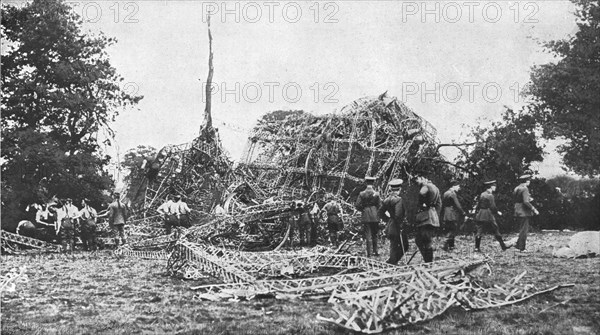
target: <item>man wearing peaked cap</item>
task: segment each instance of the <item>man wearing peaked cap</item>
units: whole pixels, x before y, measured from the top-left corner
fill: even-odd
[[[444,193],[442,198],[443,210],[443,219],[444,225],[447,231],[446,240],[442,250],[448,251],[455,248],[455,238],[460,217],[464,217],[465,213],[458,200],[457,193],[460,189],[460,184],[456,179],[450,182],[450,188]]]
[[[404,221],[406,210],[405,204],[399,193],[404,180],[400,179],[393,179],[387,184],[390,186],[391,192],[383,202],[379,212],[379,217],[383,219],[387,217],[386,212],[389,216],[389,220],[386,229],[386,236],[390,241],[390,254],[387,263],[396,265],[403,256],[409,247],[408,237],[404,225]]]
[[[379,222],[378,211],[381,206],[381,200],[378,192],[375,191],[373,186],[376,178],[372,177],[366,177],[365,182],[367,185],[366,189],[359,194],[355,206],[358,210],[362,212],[361,221],[362,222],[366,241],[367,256],[370,257],[371,255],[378,256],[377,247],[377,238],[379,227]]]
[[[511,247],[511,245],[505,245],[496,222],[494,214],[501,215],[501,212],[497,210],[493,193],[496,189],[496,180],[485,181],[484,183],[486,190],[480,195],[477,207],[477,212],[475,218],[476,229],[475,248],[475,252],[481,252],[480,245],[482,236],[485,230],[491,230],[494,236],[499,243],[503,251]]]
[[[538,210],[531,204],[531,199],[528,187],[531,179],[531,174],[524,174],[519,177],[520,184],[513,190],[514,206],[514,214],[520,227],[519,236],[515,247],[522,252],[526,252],[526,241],[531,217],[539,214]]]

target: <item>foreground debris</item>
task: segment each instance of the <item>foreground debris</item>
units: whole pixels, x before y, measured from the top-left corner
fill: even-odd
[[[524,301],[538,295],[550,292],[562,288],[575,286],[572,284],[560,285],[544,290],[536,291],[534,285],[517,285],[519,280],[524,276],[525,272],[502,285],[495,285],[491,287],[485,287],[480,283],[467,274],[463,273],[458,276],[439,279],[427,271],[417,270],[411,274],[410,279],[396,286],[380,288],[368,291],[356,292],[345,290],[337,290],[331,295],[329,302],[333,305],[332,309],[337,314],[337,318],[329,318],[318,315],[318,319],[350,330],[369,334],[378,333],[429,320],[442,314],[452,306],[459,306],[468,311],[504,306]]]

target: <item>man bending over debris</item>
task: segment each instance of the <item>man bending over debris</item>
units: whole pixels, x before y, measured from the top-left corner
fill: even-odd
[[[367,254],[368,258],[372,255],[377,256],[379,255],[377,251],[377,236],[379,228],[379,222],[378,211],[381,206],[381,200],[378,192],[375,191],[373,186],[375,182],[376,178],[372,177],[366,177],[365,181],[367,185],[366,189],[359,194],[355,207],[362,212],[361,221],[363,225],[366,243]]]
[[[337,246],[337,234],[341,225],[341,208],[339,204],[335,200],[333,194],[327,194],[325,198],[329,201],[323,206],[322,212],[325,212],[327,216],[327,221],[326,221],[331,243],[333,246]]]
[[[399,194],[403,183],[403,179],[394,179],[389,182],[391,192],[388,197],[384,200],[379,211],[379,217],[383,219],[386,217],[386,212],[390,214],[390,218],[386,228],[386,235],[390,240],[390,255],[387,263],[396,265],[403,256],[409,247],[408,237],[403,222],[406,211],[405,204]]]
[[[417,182],[421,187],[419,192],[416,219],[417,233],[415,238],[415,242],[423,258],[424,262],[432,262],[434,250],[433,248],[432,241],[436,228],[440,227],[439,220],[439,214],[442,204],[439,189],[430,181],[426,178],[418,175]]]
[[[511,247],[513,245],[505,245],[496,222],[494,214],[501,215],[503,214],[497,210],[493,193],[496,189],[496,180],[492,180],[484,183],[486,190],[480,196],[478,204],[476,209],[477,213],[475,217],[476,230],[475,247],[475,252],[481,252],[480,247],[482,236],[485,230],[490,230],[494,235],[494,236],[499,243],[503,251]]]

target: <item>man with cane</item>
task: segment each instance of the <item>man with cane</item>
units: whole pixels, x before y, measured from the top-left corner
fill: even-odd
[[[394,179],[389,182],[391,192],[383,202],[381,207],[379,210],[379,217],[382,218],[386,217],[386,212],[390,216],[385,232],[390,241],[390,255],[387,263],[396,265],[401,258],[402,258],[409,247],[408,238],[403,222],[405,217],[406,209],[403,200],[399,195],[403,181],[402,179]]]

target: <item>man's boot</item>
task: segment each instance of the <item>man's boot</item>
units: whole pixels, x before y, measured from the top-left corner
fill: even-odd
[[[426,249],[425,251],[424,249],[422,254],[424,262],[429,263],[433,261],[433,250],[431,249]]]
[[[503,251],[504,251],[510,248],[513,245],[508,246],[505,244],[501,236],[496,236],[496,239],[499,243]]]
[[[476,237],[475,240],[475,252],[481,252],[480,247],[481,241],[481,237]]]

